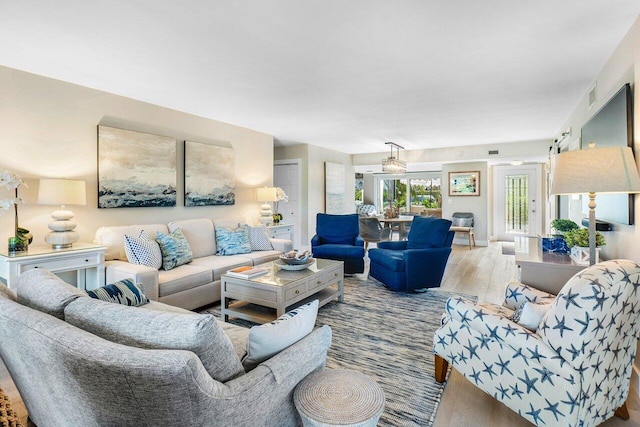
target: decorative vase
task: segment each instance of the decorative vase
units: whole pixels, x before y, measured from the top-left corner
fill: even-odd
[[[584,247],[574,246],[570,248],[570,256],[574,261],[577,265],[589,265],[590,261],[590,252],[589,247]],[[600,248],[596,248],[595,259],[595,263],[599,263],[599,256]]]

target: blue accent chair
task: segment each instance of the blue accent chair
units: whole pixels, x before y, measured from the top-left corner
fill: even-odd
[[[412,222],[407,241],[390,241],[377,243],[378,249],[369,249],[370,267],[370,275],[384,284],[392,290],[406,292],[415,290],[440,286],[448,258],[451,252],[451,247],[455,232],[449,230],[452,221],[431,217],[422,217],[416,216]]]
[[[311,240],[312,253],[315,258],[330,259],[344,261],[344,274],[364,273],[364,258],[365,252],[364,245],[364,241],[359,235],[359,214],[337,215],[318,213],[316,219],[316,233]]]

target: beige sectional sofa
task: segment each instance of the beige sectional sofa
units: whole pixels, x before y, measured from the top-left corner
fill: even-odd
[[[290,240],[280,239],[269,239],[274,250],[256,251],[246,254],[222,256],[217,254],[215,227],[235,229],[246,221],[239,219],[212,220],[208,218],[176,220],[166,224],[155,224],[116,226],[103,226],[96,231],[94,243],[105,246],[106,282],[110,283],[131,277],[135,282],[143,285],[145,294],[152,300],[191,310],[221,300],[220,282],[222,274],[235,267],[255,265],[277,259],[279,255],[292,249],[293,245]],[[167,271],[129,263],[124,249],[124,235],[138,236],[142,230],[154,237],[158,231],[167,234],[179,228],[182,231],[193,254],[193,261]]]

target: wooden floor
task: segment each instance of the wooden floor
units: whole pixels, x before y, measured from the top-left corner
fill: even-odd
[[[446,270],[442,286],[443,290],[478,296],[479,301],[502,303],[504,286],[509,280],[517,280],[517,270],[513,255],[502,255],[500,243],[492,243],[487,247],[475,247],[471,249],[463,245],[455,245]],[[531,425],[508,408],[474,386],[454,370],[451,374],[443,395],[434,423],[434,427],[480,427],[485,426],[498,427],[505,426],[514,427]],[[3,364],[0,361],[0,386],[9,397],[13,408],[22,417],[26,424],[27,412],[18,392]],[[640,400],[634,393],[630,393],[630,397],[627,403],[631,417],[627,422],[614,417],[602,425],[609,427],[640,427]]]

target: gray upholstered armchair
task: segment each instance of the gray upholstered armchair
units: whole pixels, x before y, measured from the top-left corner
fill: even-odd
[[[628,418],[625,404],[629,389],[632,366],[640,329],[638,318],[640,307],[640,264],[626,260],[614,260],[597,264],[582,271],[569,280],[557,297],[518,283],[508,284],[504,305],[478,304],[459,298],[452,298],[447,301],[443,324],[435,333],[436,380],[444,382],[448,363],[474,384],[536,425],[591,426],[600,424],[615,414]]]

